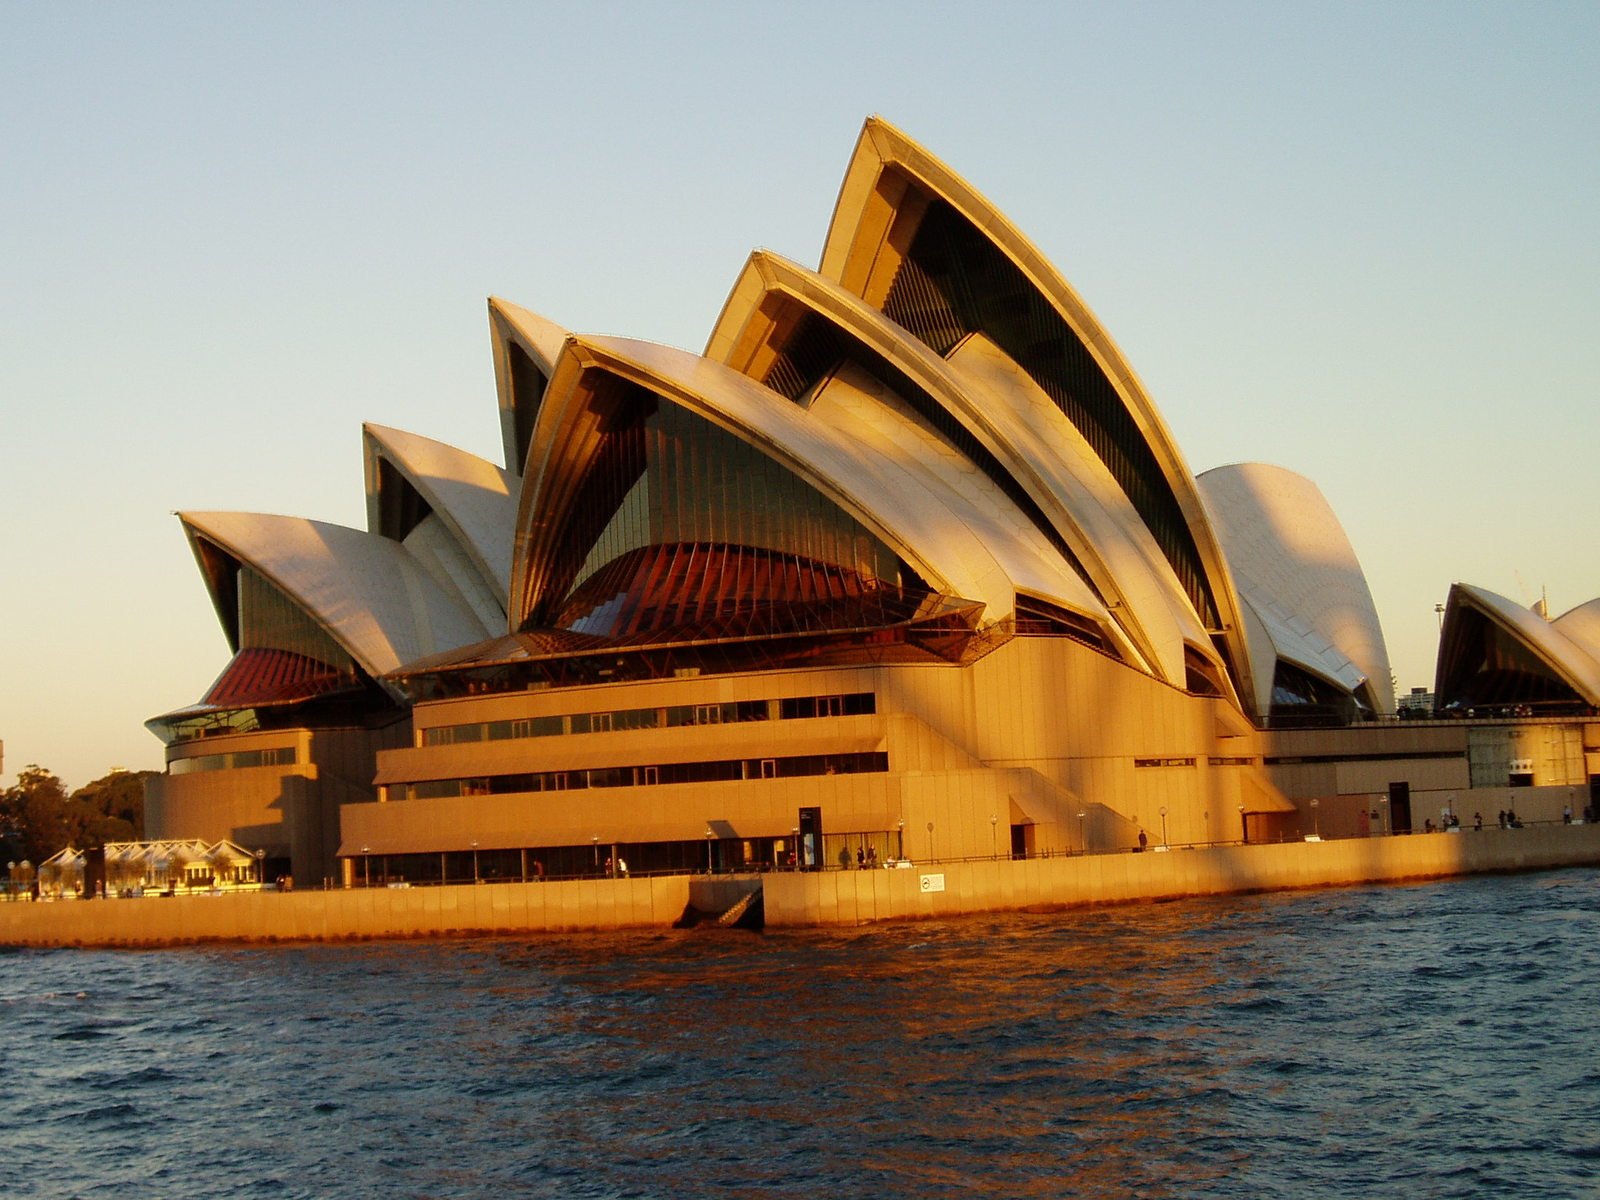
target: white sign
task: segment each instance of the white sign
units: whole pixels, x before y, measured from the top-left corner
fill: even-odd
[[[938,874],[925,874],[920,877],[920,887],[922,892],[927,893],[945,891],[945,876],[941,873]]]

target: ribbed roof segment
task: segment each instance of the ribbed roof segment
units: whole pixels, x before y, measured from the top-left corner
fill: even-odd
[[[1202,474],[1197,480],[1241,596],[1257,617],[1267,640],[1252,639],[1251,650],[1259,711],[1268,711],[1276,659],[1285,660],[1354,695],[1365,682],[1379,712],[1393,711],[1389,661],[1375,605],[1350,540],[1319,488],[1307,478],[1279,467],[1253,463],[1222,466]]]

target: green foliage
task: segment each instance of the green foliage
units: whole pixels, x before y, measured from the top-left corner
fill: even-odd
[[[60,778],[35,764],[21,771],[14,786],[0,793],[0,844],[6,861],[39,863],[69,845],[81,850],[97,848],[109,841],[140,840],[143,836],[143,799],[145,782],[154,772],[114,772],[68,795]]]

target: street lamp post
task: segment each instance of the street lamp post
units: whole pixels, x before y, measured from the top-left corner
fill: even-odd
[[[926,825],[926,830],[928,834],[929,846],[929,861],[936,861],[934,851],[934,842],[933,838],[934,832],[934,823],[930,820]]]
[[[1312,812],[1314,825],[1314,835],[1320,839],[1319,808],[1320,802],[1318,798],[1314,797],[1309,801]]]
[[[705,831],[706,844],[707,848],[707,872],[709,876],[713,873],[713,858],[712,843],[714,836],[713,830],[708,826]]]
[[[593,859],[593,867],[598,874],[599,863],[598,860],[598,835],[592,835]]]
[[[792,830],[790,857],[793,864],[793,869],[798,870],[801,868],[802,864],[800,860],[799,827],[795,826]]]
[[[1241,843],[1248,844],[1248,829],[1244,807],[1242,804],[1237,806],[1237,809],[1241,823]]]
[[[905,822],[902,818],[897,821],[898,841],[898,847],[897,860],[905,860],[904,832]]]
[[[370,888],[370,847],[364,845],[362,848],[363,862],[364,887]]]
[[[254,851],[254,856],[256,860],[258,879],[258,888],[264,887],[264,859],[265,853],[264,849],[259,848]]]
[[[1163,847],[1168,846],[1168,837],[1167,814],[1168,810],[1166,806],[1161,806],[1159,810],[1162,822],[1162,843]]]
[[[471,843],[474,883],[480,882],[479,859],[478,851],[479,849],[479,842],[475,840]]]
[[[1086,810],[1080,810],[1078,817],[1080,824],[1080,853],[1087,854],[1086,828]]]
[[[997,860],[997,815],[991,815],[991,857]]]

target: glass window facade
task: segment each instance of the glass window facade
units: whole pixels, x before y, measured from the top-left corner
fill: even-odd
[[[530,772],[394,784],[387,786],[388,801],[466,796],[534,793],[605,788],[770,779],[881,772],[888,771],[887,753],[875,751],[851,753],[605,767],[557,772]]]
[[[175,760],[169,764],[168,773],[172,775],[265,766],[293,765],[298,761],[297,750],[293,746],[258,750],[232,752],[188,757]]]
[[[248,566],[241,565],[238,574],[238,601],[240,649],[276,649],[303,656],[350,674],[355,675],[354,664],[333,638],[302,607],[263,576]]]
[[[875,714],[875,695],[871,692],[818,696],[631,709],[426,728],[417,732],[419,746],[435,746],[595,732],[621,731],[783,719],[799,719],[834,716],[865,715]]]
[[[901,565],[896,555],[849,514],[780,463],[711,422],[631,385],[623,397],[608,400],[611,412],[573,504],[571,543],[556,552],[550,578],[561,599],[545,623],[587,634],[614,637],[673,626],[706,625],[768,604],[835,600],[860,594],[880,584],[902,585]]]

